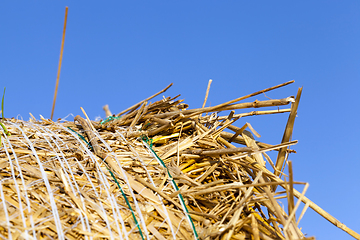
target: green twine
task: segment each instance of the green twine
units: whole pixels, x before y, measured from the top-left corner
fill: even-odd
[[[152,148],[152,138],[151,140],[146,136],[144,135],[140,138],[142,139],[144,143],[146,143],[151,151],[160,163],[167,171],[167,173],[172,182],[172,184],[175,189],[175,191],[179,191],[179,189],[176,183],[172,177],[167,167],[160,157],[156,154],[156,153]],[[186,214],[189,222],[190,222],[191,226],[195,236],[195,239],[198,240],[199,238],[199,237],[195,228],[195,226],[189,213],[184,201],[183,197],[179,192],[178,196]],[[150,141],[150,145],[149,143]]]
[[[140,128],[140,132],[141,131],[147,127],[147,126],[151,125],[151,123],[147,123],[146,125]]]
[[[122,116],[118,117],[110,116],[108,117],[99,124],[103,124],[106,123],[115,119],[120,119],[121,117]]]
[[[126,202],[126,203],[130,210],[133,217],[135,223],[139,230],[142,240],[144,240],[144,238],[141,230],[140,225],[137,220],[133,210],[128,199],[125,194],[115,176],[111,170],[105,165],[106,167],[113,179],[116,183],[122,194]],[[89,148],[93,149],[92,145],[88,142],[86,140],[84,137],[69,127],[67,128],[71,130],[71,131],[75,133],[85,142],[86,142]],[[104,159],[100,157],[104,163],[106,163]]]
[[[146,135],[143,135],[141,138],[142,140],[148,144],[151,150],[152,150],[153,143],[153,139],[149,139]],[[156,154],[155,151],[154,153]]]
[[[130,210],[136,225],[138,227],[142,240],[144,240],[144,238],[141,230],[140,225],[137,220],[133,210],[128,199],[122,189],[122,188],[118,182],[115,176],[111,170],[106,166],[106,167],[110,174],[113,178],[121,192],[126,202],[126,203]],[[101,158],[104,163],[106,163],[105,160]]]
[[[91,149],[93,149],[92,145],[88,142],[86,140],[84,137],[69,127],[66,127],[69,129],[73,132],[77,134],[83,141],[87,143],[87,146]]]

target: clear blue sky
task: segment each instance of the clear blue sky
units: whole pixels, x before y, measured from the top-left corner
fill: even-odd
[[[208,103],[213,105],[233,99],[252,92],[294,79],[295,83],[285,88],[268,93],[268,97],[281,98],[296,94],[298,87],[304,87],[293,136],[300,143],[293,148],[299,153],[290,156],[294,166],[295,181],[309,181],[310,187],[306,195],[316,203],[355,231],[360,232],[360,173],[360,161],[358,152],[360,131],[358,118],[360,85],[360,1],[240,1],[108,1],[21,1],[0,1],[0,88],[7,87],[5,102],[5,117],[21,117],[27,120],[30,112],[39,119],[39,113],[48,119],[50,115],[58,64],[64,16],[65,6],[69,6],[68,24],[58,96],[54,118],[81,114],[80,107],[84,108],[92,120],[99,116],[104,117],[102,106],[108,103],[114,114],[160,90],[173,81],[174,85],[165,95],[175,96],[180,93],[191,108],[201,107],[208,80],[213,79]],[[307,236],[316,236],[318,240],[354,239],[309,209],[300,224]],[[286,114],[277,116],[261,116],[251,117],[238,121],[239,126],[249,121],[262,136],[259,140],[273,144],[280,143],[287,118]],[[263,95],[257,99],[266,99]]]

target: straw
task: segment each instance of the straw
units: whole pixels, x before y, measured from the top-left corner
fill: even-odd
[[[57,76],[55,90],[54,95],[52,108],[50,120],[51,119],[52,121],[53,117],[55,106],[57,95],[58,88],[60,75],[62,62],[63,53],[65,38],[67,21],[68,9],[68,7],[66,7],[65,10],[65,14],[63,32],[61,46],[60,56],[59,60]]]
[[[302,91],[302,87],[298,89],[298,92],[296,98],[295,103],[292,105],[290,114],[288,120],[283,137],[282,142],[289,142],[292,135],[294,124],[297,113],[297,109],[299,104]],[[280,149],[275,165],[277,170],[280,171],[281,171],[283,166],[285,157],[286,151],[287,148],[284,148]],[[279,173],[277,172],[274,174],[279,175]]]
[[[211,83],[212,83],[212,79],[209,79],[207,88],[203,104],[202,103],[202,108],[204,108],[206,104],[208,97],[210,89]],[[203,115],[201,114],[198,116],[200,117]]]

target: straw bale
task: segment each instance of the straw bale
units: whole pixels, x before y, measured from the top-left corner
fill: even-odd
[[[1,119],[11,136],[4,135],[4,129],[0,128],[2,136],[0,154],[0,238],[7,239],[225,239],[306,239],[299,227],[294,213],[299,206],[294,203],[294,196],[305,203],[330,221],[337,221],[304,196],[306,189],[301,193],[294,188],[293,184],[303,184],[292,180],[292,172],[286,174],[281,172],[284,168],[282,162],[288,163],[289,147],[298,142],[288,140],[292,130],[287,128],[285,138],[279,144],[270,144],[256,141],[249,130],[258,135],[249,123],[240,129],[232,123],[245,116],[291,112],[291,123],[287,125],[293,127],[294,103],[299,104],[294,97],[261,101],[238,102],[288,84],[289,82],[212,107],[205,107],[205,99],[203,108],[191,109],[179,99],[167,97],[153,103],[148,101],[157,94],[113,116],[107,105],[104,109],[109,118],[103,122],[90,121],[77,115],[73,121],[53,121],[43,118],[26,121],[15,119]],[[281,161],[273,162],[268,155],[270,151],[281,152]],[[213,113],[232,110],[228,116],[219,116]],[[249,108],[249,112],[235,114],[235,109]],[[287,212],[280,201],[290,201]],[[256,111],[252,109],[270,106],[275,108]],[[290,181],[284,181],[287,174],[291,177]],[[277,109],[290,104],[291,108]]]

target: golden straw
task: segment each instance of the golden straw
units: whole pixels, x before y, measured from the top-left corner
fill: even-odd
[[[55,90],[53,102],[51,115],[51,119],[52,121],[53,117],[55,106],[57,96],[57,92],[58,88],[60,75],[61,69],[62,60],[63,52],[65,37],[67,21],[68,9],[68,7],[66,7],[65,10],[65,16],[63,32],[61,47],[60,56],[59,62],[58,69],[57,77]]]

